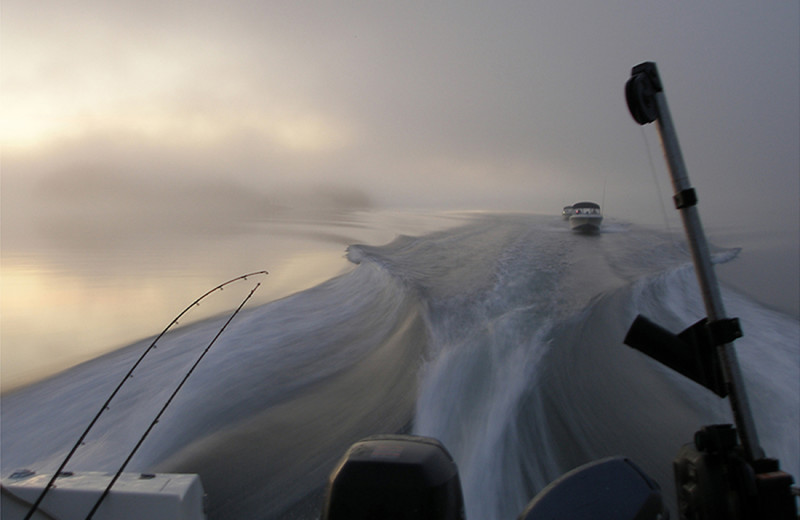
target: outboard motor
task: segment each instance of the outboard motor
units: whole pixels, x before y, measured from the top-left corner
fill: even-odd
[[[407,435],[380,435],[366,438],[351,446],[330,477],[322,518],[324,520],[365,520],[370,519],[393,520],[461,520],[465,518],[462,492],[456,464],[450,454],[437,439]]]
[[[465,520],[464,504],[457,466],[443,445],[437,439],[408,435],[380,435],[363,439],[350,447],[330,477],[322,520]],[[621,456],[592,462],[575,469],[553,482],[534,498],[520,516],[519,520],[589,519],[594,520],[666,520],[669,516],[663,502],[659,486],[631,461]]]

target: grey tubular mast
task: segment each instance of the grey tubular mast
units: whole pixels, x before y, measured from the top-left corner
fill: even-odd
[[[697,197],[689,182],[688,175],[656,65],[652,62],[645,62],[633,68],[631,77],[626,86],[626,95],[631,115],[641,125],[656,121],[673,185],[675,204],[682,218],[709,322],[710,327],[728,322],[725,312],[707,244],[696,205]],[[730,339],[717,345],[717,351],[736,424],[747,459],[751,461],[763,458],[764,453],[760,445],[736,354]]]

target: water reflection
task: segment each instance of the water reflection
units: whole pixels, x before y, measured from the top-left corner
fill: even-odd
[[[344,256],[347,245],[358,242],[385,243],[400,233],[418,233],[452,225],[452,216],[412,215],[383,212],[317,210],[303,213],[283,213],[280,218],[243,223],[235,234],[181,234],[173,240],[147,240],[139,233],[124,235],[125,226],[117,228],[122,238],[108,248],[80,247],[83,235],[72,241],[61,235],[59,242],[30,240],[3,243],[1,271],[3,296],[0,302],[1,379],[3,391],[11,390],[162,330],[185,306],[214,286],[242,274],[265,269],[271,272],[247,306],[265,303],[315,285],[353,268]],[[216,294],[188,316],[187,323],[235,308],[252,286],[239,285]]]

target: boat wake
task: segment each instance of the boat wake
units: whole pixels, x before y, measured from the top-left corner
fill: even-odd
[[[199,472],[210,498],[210,518],[318,518],[321,492],[331,468],[352,442],[369,434],[408,431],[440,439],[453,455],[459,467],[469,519],[513,519],[547,482],[580,464],[609,455],[627,455],[661,484],[669,502],[674,498],[671,459],[701,425],[730,421],[727,403],[621,343],[636,314],[654,317],[665,327],[678,332],[705,315],[686,250],[660,233],[612,222],[598,235],[575,235],[558,218],[524,215],[480,215],[460,227],[419,237],[401,236],[385,246],[351,245],[346,253],[354,269],[314,288],[242,312],[219,339],[129,466],[130,470]],[[51,472],[146,343],[125,348],[3,397],[2,475],[22,467]],[[764,448],[796,476],[800,471],[800,383],[800,328],[797,321],[726,288],[723,292],[730,315],[740,317],[745,336],[736,343]],[[188,326],[169,335],[111,406],[68,469],[115,471],[184,371],[219,327],[222,318]],[[721,251],[716,261],[732,261],[737,251]]]

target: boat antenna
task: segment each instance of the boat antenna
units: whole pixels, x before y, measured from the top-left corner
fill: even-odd
[[[193,308],[200,305],[200,302],[212,294],[222,290],[227,286],[242,280],[246,280],[250,277],[269,274],[265,269],[239,276],[221,284],[208,291],[194,301],[175,317],[167,326],[152,342],[132,366],[109,396],[68,453],[24,518],[24,520],[31,519],[48,492],[54,485],[66,466],[104,412],[109,409],[109,405],[127,381],[132,377],[134,372],[148,354],[154,349],[161,338],[174,326],[178,324],[180,319]],[[244,300],[234,314],[235,315],[258,287],[260,282]],[[221,333],[230,321],[230,318],[217,335]],[[117,474],[114,480],[118,478]]]
[[[726,317],[717,281],[697,208],[697,195],[690,183],[656,64],[652,62],[644,62],[634,67],[625,88],[626,101],[633,119],[642,126],[656,121],[674,190],[674,202],[682,218],[703,300],[708,316],[676,336],[639,315],[629,330],[624,342],[708,388],[721,397],[729,396],[731,406],[737,430],[725,425],[707,426],[695,434],[694,447],[685,445],[674,462],[679,508],[684,519],[744,518],[797,518],[796,505],[791,486],[793,480],[790,474],[780,471],[777,459],[767,459],[760,445],[736,354],[732,342],[742,335],[738,319]],[[742,445],[737,444],[737,431]]]

